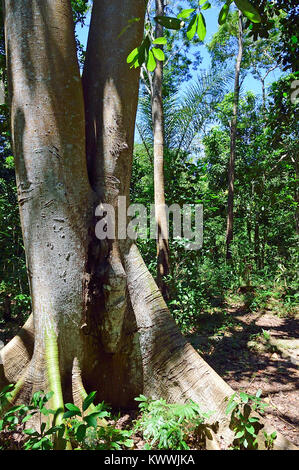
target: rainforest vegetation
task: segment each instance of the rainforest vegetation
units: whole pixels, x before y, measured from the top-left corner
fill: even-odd
[[[299,445],[298,426],[298,265],[299,205],[298,116],[299,94],[298,6],[292,0],[191,0],[179,2],[168,0],[4,0],[0,10],[0,450],[196,450],[295,449]],[[146,209],[146,226],[134,237],[136,225],[123,236],[109,237],[108,204],[119,227]],[[168,215],[166,208],[175,204],[189,212],[193,230],[202,230],[202,245],[191,250],[185,224]],[[153,219],[157,227],[154,238],[149,225]],[[96,228],[102,226],[107,236],[100,238]],[[85,42],[82,32],[89,33]]]

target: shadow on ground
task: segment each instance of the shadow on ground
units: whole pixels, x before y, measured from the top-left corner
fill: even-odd
[[[269,338],[282,339],[295,339],[299,337],[299,321],[292,317],[279,318],[268,312],[250,312],[243,306],[227,307],[226,310],[201,316],[197,331],[187,338],[201,355],[234,390],[243,390],[253,394],[259,389],[263,390],[262,396],[268,404],[267,414],[274,427],[292,441],[295,445],[299,445],[298,427],[299,423],[298,396],[298,367],[288,358],[281,355],[280,351],[269,342]]]

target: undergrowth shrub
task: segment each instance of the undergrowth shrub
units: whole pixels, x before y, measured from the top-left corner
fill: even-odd
[[[45,393],[41,391],[35,392],[29,405],[22,404],[9,406],[13,396],[14,386],[10,384],[0,392],[0,450],[52,450],[59,440],[61,447],[76,450],[123,450],[136,448],[134,438],[141,441],[144,450],[173,450],[206,449],[208,440],[212,441],[218,430],[218,423],[209,424],[213,411],[203,413],[198,404],[192,401],[183,404],[179,403],[168,404],[164,399],[154,400],[141,395],[135,399],[138,403],[140,414],[136,420],[132,422],[123,429],[116,425],[119,417],[114,416],[109,406],[104,401],[94,406],[95,392],[91,392],[82,403],[82,409],[71,403],[65,404],[66,410],[61,424],[55,425],[56,411],[48,407],[53,392]],[[261,401],[261,389],[254,395],[250,395],[244,392],[235,393],[229,398],[226,411],[231,417],[230,426],[235,436],[231,447],[236,450],[258,449],[258,432],[263,429],[260,419],[267,404]],[[265,449],[272,450],[277,436],[276,432],[269,434],[263,431]],[[29,427],[34,421],[34,429]]]
[[[135,426],[137,431],[141,431],[146,442],[145,449],[166,449],[187,450],[191,447],[187,443],[192,441],[192,444],[198,448],[204,448],[206,438],[212,439],[211,428],[206,422],[212,413],[202,413],[198,405],[192,401],[184,404],[169,404],[163,399],[157,400],[153,400],[142,395],[134,399],[139,402],[139,408],[141,412],[141,417],[137,421]]]

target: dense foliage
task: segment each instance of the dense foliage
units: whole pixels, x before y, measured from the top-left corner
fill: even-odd
[[[299,106],[291,102],[290,85],[295,76],[289,75],[272,84],[265,112],[258,97],[251,93],[246,94],[241,98],[237,145],[235,223],[233,250],[233,265],[227,265],[225,261],[225,235],[227,180],[227,165],[229,150],[229,126],[233,96],[228,93],[218,105],[214,115],[215,124],[202,137],[202,147],[191,153],[168,149],[165,156],[166,194],[166,204],[202,203],[204,208],[204,247],[198,252],[186,251],[180,240],[171,240],[172,274],[168,280],[173,294],[170,306],[179,322],[185,328],[196,328],[200,322],[201,312],[223,302],[228,291],[250,286],[252,308],[264,305],[265,298],[261,291],[267,292],[266,298],[278,295],[283,303],[277,307],[281,313],[291,310],[296,303],[297,295],[296,271],[298,267],[297,239],[298,209],[296,146],[298,135],[298,125],[294,116]],[[136,145],[132,185],[132,200],[146,204],[153,201],[153,166],[148,154],[152,142],[148,141],[146,150],[143,144]],[[154,269],[155,245],[139,241],[140,246],[149,265]],[[262,304],[254,301],[263,297]]]
[[[192,401],[183,404],[177,403],[167,403],[164,399],[154,400],[142,395],[134,399],[139,403],[139,412],[131,414],[130,419],[126,421],[118,414],[113,412],[108,404],[102,402],[94,406],[96,392],[92,392],[84,399],[81,410],[71,402],[65,405],[66,411],[63,416],[63,423],[55,425],[55,412],[49,408],[49,402],[54,392],[35,391],[29,405],[20,404],[15,406],[9,406],[14,390],[14,385],[8,385],[0,394],[0,450],[50,450],[54,448],[56,439],[60,439],[65,450],[134,450],[138,449],[149,450],[205,450],[213,439],[213,433],[218,429],[218,422],[207,422],[214,414],[213,410],[203,413],[198,404]],[[240,391],[227,398],[226,414],[232,413],[231,425],[234,431],[230,447],[234,449],[258,449],[261,445],[270,450],[276,437],[276,431],[269,435],[264,431],[262,437],[263,424],[259,421],[267,404],[260,399],[261,389],[253,396]]]

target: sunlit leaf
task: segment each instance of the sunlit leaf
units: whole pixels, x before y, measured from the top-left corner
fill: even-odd
[[[153,42],[153,44],[163,45],[167,44],[167,39],[164,37],[160,37],[156,38]]]
[[[135,48],[135,49],[131,51],[131,52],[127,57],[127,63],[131,63],[132,62],[138,57],[138,48]]]
[[[165,59],[165,55],[163,51],[161,49],[157,48],[153,48],[152,51],[156,59],[158,59],[160,61],[164,61]]]
[[[192,9],[185,9],[180,12],[177,16],[177,18],[181,19],[179,18],[185,19],[190,17],[191,13],[192,13],[196,10],[194,8]]]
[[[219,26],[224,24],[226,20],[228,15],[231,2],[228,2],[224,4],[219,14],[218,21]]]
[[[82,406],[83,411],[86,411],[93,402],[96,394],[96,392],[94,391],[90,393],[85,399]]]
[[[248,0],[234,0],[235,3],[239,10],[251,21],[255,23],[259,23],[261,22],[261,18],[258,12],[251,4]]]
[[[188,39],[191,40],[194,36],[196,32],[197,23],[198,19],[198,15],[196,14],[195,13],[192,17],[190,22],[188,26],[186,34]]]
[[[146,65],[147,69],[151,72],[155,70],[156,66],[156,61],[153,54],[151,50],[150,50],[148,54],[147,64]]]
[[[207,10],[207,9],[211,8],[211,4],[208,2],[206,2],[202,7],[201,9],[203,10]]]
[[[206,34],[206,25],[205,20],[202,14],[203,13],[199,13],[198,18],[197,32],[198,36],[201,41],[204,41]]]

